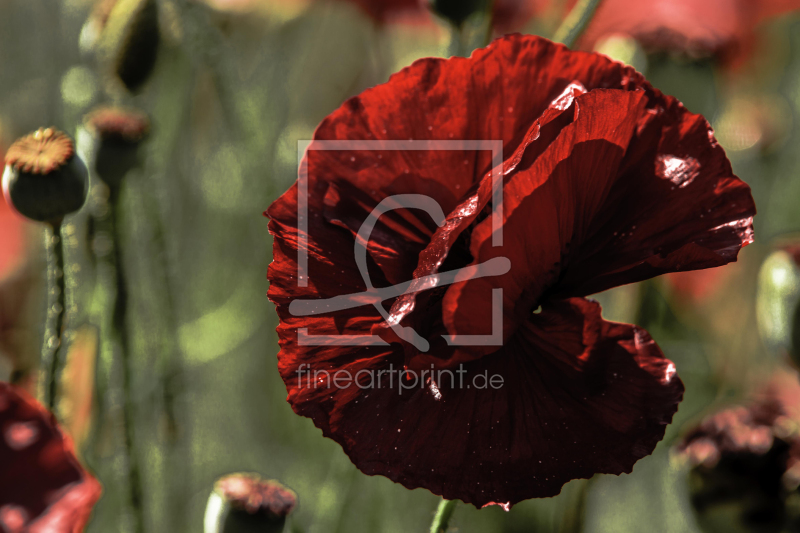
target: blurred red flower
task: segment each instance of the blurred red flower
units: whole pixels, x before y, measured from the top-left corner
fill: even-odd
[[[496,31],[503,33],[513,31],[522,31],[528,22],[533,18],[545,12],[551,5],[551,0],[494,0],[493,7],[493,18],[492,23]]]
[[[20,265],[24,262],[25,252],[25,243],[26,223],[23,218],[18,214],[9,206],[4,198],[0,198],[0,232],[0,281],[4,280],[11,274],[17,270]]]
[[[720,531],[730,529],[733,524],[738,531],[797,531],[800,524],[800,514],[791,501],[800,485],[800,388],[796,373],[777,372],[766,387],[757,393],[748,405],[733,406],[708,416],[692,429],[676,447],[677,454],[691,466],[689,486],[692,503],[703,531]]]
[[[53,415],[21,389],[5,383],[0,383],[0,480],[0,525],[3,531],[41,533],[54,531],[73,533],[81,532],[88,521],[92,508],[101,495],[101,485],[83,469],[75,457],[70,439],[61,432]]]
[[[637,39],[649,51],[676,51],[702,57],[715,56],[729,60],[739,56],[750,47],[757,26],[769,18],[800,8],[800,0],[647,0],[643,1],[627,0],[603,0],[592,21],[580,40],[582,47],[590,48],[603,38],[615,34],[627,34]],[[578,0],[570,0],[569,7],[574,6]]]
[[[599,305],[584,296],[668,272],[712,267],[734,261],[740,248],[751,241],[755,208],[748,186],[735,177],[707,122],[649,85],[640,74],[601,55],[575,52],[537,37],[515,35],[502,38],[467,59],[424,59],[395,75],[387,82],[351,99],[320,124],[314,140],[502,139],[503,213],[492,214],[492,161],[489,151],[337,151],[309,149],[302,164],[308,175],[308,235],[298,230],[298,186],[291,188],[268,209],[275,256],[269,270],[269,298],[278,305],[279,367],[295,412],[313,419],[324,435],[337,440],[360,470],[480,506],[555,495],[568,480],[606,473],[630,472],[635,461],[652,452],[681,401],[683,387],[672,366],[644,329],[602,320]],[[289,310],[293,301],[326,299],[367,290],[352,252],[361,226],[380,202],[400,193],[432,197],[446,215],[440,226],[420,211],[401,209],[386,213],[375,225],[366,247],[369,276],[376,287],[398,284],[430,275],[508,258],[511,264],[506,274],[456,282],[448,287],[430,283],[392,300],[387,322],[375,308],[364,307],[304,316]],[[451,346],[444,338],[450,335],[483,335],[493,332],[493,289],[502,289],[502,346]],[[399,368],[424,371],[458,368],[463,379],[429,373],[424,386],[405,391],[383,371]],[[378,335],[384,345],[342,346],[335,340],[311,347],[298,336],[302,327],[311,335]],[[426,352],[400,340],[391,325],[414,328],[430,346]],[[355,377],[356,385],[331,387],[318,373],[341,371]],[[307,287],[298,286],[298,247],[308,239]],[[493,222],[498,215],[503,225],[503,246],[492,246]],[[502,387],[480,387],[475,377],[497,375],[503,379]]]
[[[377,22],[381,23],[385,22],[393,16],[414,13],[420,9],[420,0],[347,0],[356,5]]]
[[[726,287],[735,276],[740,263],[724,268],[720,267],[695,271],[669,273],[664,276],[664,280],[670,288],[674,297],[681,303],[697,306],[703,305],[719,294],[722,289]]]

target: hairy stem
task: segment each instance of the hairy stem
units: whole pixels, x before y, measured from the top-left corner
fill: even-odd
[[[52,223],[46,232],[47,244],[49,288],[48,298],[53,302],[48,306],[47,316],[49,325],[51,314],[55,316],[55,321],[52,328],[45,326],[45,336],[43,346],[43,364],[46,370],[45,385],[45,404],[51,412],[55,412],[58,396],[58,388],[60,372],[63,366],[63,339],[64,319],[66,306],[63,243],[60,233],[61,220]]]

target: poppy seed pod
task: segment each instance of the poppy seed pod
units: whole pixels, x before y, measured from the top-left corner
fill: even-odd
[[[283,530],[286,517],[292,512],[297,502],[296,494],[276,481],[262,479],[258,474],[248,473],[237,473],[222,477],[216,482],[207,504],[204,520],[204,533],[277,533]]]
[[[128,90],[132,92],[139,90],[149,77],[155,65],[160,39],[157,4],[155,0],[117,0],[109,15],[99,41],[99,55],[103,63],[107,65],[112,74],[117,77]]]
[[[461,26],[469,17],[478,12],[486,9],[487,5],[486,0],[429,0],[430,7],[436,14],[449,21],[456,26]]]
[[[87,115],[84,119],[84,126],[92,139],[93,147],[92,165],[97,176],[113,190],[117,189],[125,175],[138,164],[138,148],[149,132],[150,125],[149,120],[145,114],[137,111],[118,107],[99,107]]]
[[[52,128],[43,128],[19,139],[9,148],[5,160],[6,166],[3,178],[3,191],[8,202],[21,214],[36,221],[58,223],[65,215],[78,211],[85,202],[88,186],[88,172],[83,162],[75,153],[73,142],[67,135]]]

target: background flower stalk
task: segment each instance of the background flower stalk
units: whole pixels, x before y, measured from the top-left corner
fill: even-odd
[[[44,368],[43,389],[46,406],[52,411],[56,409],[60,374],[64,361],[64,328],[66,308],[66,293],[63,238],[61,234],[62,222],[65,216],[79,210],[85,202],[88,186],[88,172],[82,160],[76,155],[73,142],[69,137],[53,128],[42,128],[19,139],[10,147],[5,159],[6,165],[3,177],[3,192],[8,203],[22,215],[33,220],[46,223],[45,238],[48,260],[49,298],[45,336],[42,346],[42,364]]]

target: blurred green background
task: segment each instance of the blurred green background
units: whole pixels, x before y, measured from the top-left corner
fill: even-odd
[[[446,26],[429,21],[378,25],[347,2],[220,2],[214,7],[184,0],[160,2],[161,44],[153,77],[138,96],[108,92],[109,74],[102,61],[79,51],[80,34],[93,6],[88,0],[0,0],[0,147],[41,126],[54,125],[75,136],[82,116],[96,104],[115,101],[147,111],[153,123],[142,166],[126,178],[122,195],[123,251],[130,289],[129,327],[133,334],[136,445],[144,471],[146,530],[157,532],[201,532],[204,506],[215,478],[233,471],[257,471],[296,490],[300,503],[286,530],[311,533],[426,531],[439,498],[422,489],[410,491],[384,478],[365,476],[355,469],[335,442],[323,438],[310,420],[293,415],[276,368],[276,313],[266,297],[271,241],[262,211],[296,179],[297,141],[311,138],[315,126],[346,99],[421,57],[447,55],[450,36]],[[668,450],[687,425],[719,406],[742,398],[784,362],[767,351],[757,332],[755,314],[757,270],[777,237],[800,230],[800,131],[800,17],[790,14],[759,26],[757,47],[745,63],[731,69],[712,59],[638,52],[635,63],[654,85],[710,119],[739,176],[751,185],[758,209],[755,244],[746,248],[735,265],[699,274],[681,274],[599,294],[606,318],[634,322],[646,328],[676,365],[688,392],[663,442],[628,475],[572,482],[558,498],[520,503],[510,512],[459,505],[451,526],[462,532],[580,532],[579,514],[585,509],[584,532],[696,532],[682,469]],[[106,488],[88,532],[132,531],[121,426],[120,367],[111,349],[98,350],[97,328],[102,326],[109,297],[100,257],[110,238],[97,224],[107,209],[101,187],[94,187],[85,210],[67,221],[67,282],[73,289],[69,310],[70,363],[77,369],[66,400],[67,425],[80,445],[81,455]],[[3,348],[0,379],[26,381],[35,375],[45,306],[42,228],[26,224],[24,260],[0,279],[0,303],[17,317],[13,341]],[[538,19],[526,23],[526,32],[550,32],[558,20]],[[93,399],[85,393],[95,380],[100,391]],[[91,401],[91,424],[79,412]],[[12,228],[0,228],[7,244]]]

